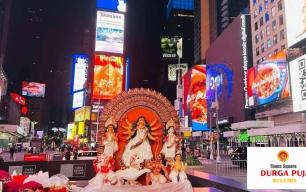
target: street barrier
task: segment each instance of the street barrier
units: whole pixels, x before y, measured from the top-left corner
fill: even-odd
[[[247,175],[247,160],[227,160],[223,161],[217,161],[216,164],[215,168],[215,172],[217,176],[226,177],[230,176],[235,177],[246,177]]]

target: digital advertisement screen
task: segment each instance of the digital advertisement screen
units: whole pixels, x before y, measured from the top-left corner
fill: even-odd
[[[188,88],[185,89],[185,91],[188,91],[186,103],[187,105],[187,112],[190,120],[189,122],[191,123],[192,131],[203,131],[208,130],[207,121],[207,110],[206,89],[206,66],[204,65],[196,65],[191,69],[190,78],[190,82]]]
[[[96,3],[97,10],[98,9],[104,9],[109,10],[122,12],[126,12],[126,0],[97,0]]]
[[[93,91],[93,98],[96,99],[103,99],[107,100],[111,99],[115,96],[122,92],[123,88],[124,70],[123,58],[121,57],[116,56],[96,55],[95,58],[94,74]]]
[[[169,64],[168,67],[168,81],[175,81],[177,80],[177,76],[178,70],[181,70],[182,73],[180,74],[184,75],[188,70],[188,64],[186,63],[182,63],[180,64]]]
[[[29,82],[23,81],[22,84],[22,94],[23,96],[36,97],[44,97],[45,95],[46,84],[34,82]]]
[[[288,45],[289,47],[293,45],[306,38],[306,1],[304,0],[294,0],[294,4],[292,0],[285,0],[285,7],[286,23],[287,37]]]
[[[249,89],[252,88],[248,92],[249,99],[254,103],[254,106],[262,105],[277,101],[286,98],[290,96],[289,80],[288,75],[288,69],[287,62],[284,55],[280,53],[259,64],[255,70],[251,68],[248,73],[248,81],[247,79]]]
[[[289,63],[290,73],[290,77],[291,83],[290,83],[292,91],[293,110],[294,112],[298,112],[305,111],[306,109],[306,55],[304,55],[294,60]]]
[[[181,37],[177,37],[178,36],[174,37],[162,37],[161,40],[161,44],[162,58],[178,58],[178,57],[182,58],[182,41],[183,41]]]
[[[72,92],[75,92],[81,90],[85,88],[85,84],[87,79],[87,71],[89,62],[89,58],[88,55],[84,54],[74,54],[72,58],[73,69],[72,88]]]
[[[83,90],[84,91],[80,91],[73,93],[73,99],[72,108],[75,109],[79,108],[83,106],[84,106],[85,96],[85,91]]]
[[[124,43],[124,14],[110,12],[102,11],[97,11],[96,35],[95,50],[96,51],[122,54],[123,53]]]

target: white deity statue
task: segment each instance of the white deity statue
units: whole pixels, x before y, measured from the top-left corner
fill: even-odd
[[[145,117],[141,116],[142,117],[139,117],[135,125],[129,125],[131,126],[135,126],[130,129],[131,133],[131,138],[125,148],[124,152],[122,156],[122,160],[125,166],[130,166],[130,161],[132,156],[136,155],[141,159],[146,161],[150,160],[154,157],[153,156],[150,144],[148,138],[148,137],[152,137],[149,132],[149,126],[146,121]]]
[[[166,127],[168,132],[167,136],[165,138],[165,142],[161,151],[161,155],[162,153],[164,155],[166,159],[174,159],[176,152],[177,152],[179,139],[178,138],[175,134],[175,129],[174,131],[175,124],[173,120],[174,119],[170,119],[167,123]]]
[[[181,158],[181,154],[179,153],[177,153],[173,162],[172,161],[171,171],[169,175],[169,177],[171,180],[171,181],[175,183],[180,182],[185,182],[187,180],[187,176],[185,170],[186,172],[187,166],[187,164],[183,162],[182,162]]]
[[[104,146],[104,148],[103,155],[108,157],[112,157],[113,159],[114,153],[116,153],[118,150],[118,139],[114,130],[116,127],[116,123],[113,118],[114,117],[110,117],[106,122],[105,124],[106,130],[105,136],[102,139],[102,146]]]

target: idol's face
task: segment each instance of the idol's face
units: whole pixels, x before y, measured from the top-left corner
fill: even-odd
[[[140,117],[137,124],[140,125],[145,125],[145,120],[142,116],[141,119]]]
[[[114,130],[114,126],[113,125],[109,125],[107,128],[108,133],[109,132],[112,132],[113,134]]]

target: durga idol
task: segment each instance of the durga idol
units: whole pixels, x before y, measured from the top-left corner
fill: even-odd
[[[141,159],[145,161],[150,161],[153,157],[151,146],[148,139],[155,140],[155,138],[151,135],[154,135],[154,133],[151,134],[150,131],[152,131],[144,116],[140,116],[135,123],[131,124],[127,119],[126,121],[128,125],[128,126],[124,127],[127,131],[124,133],[128,135],[128,140],[129,140],[125,148],[124,152],[122,156],[122,162],[123,162],[125,166],[129,167],[130,165],[130,161],[132,156],[136,155]]]

